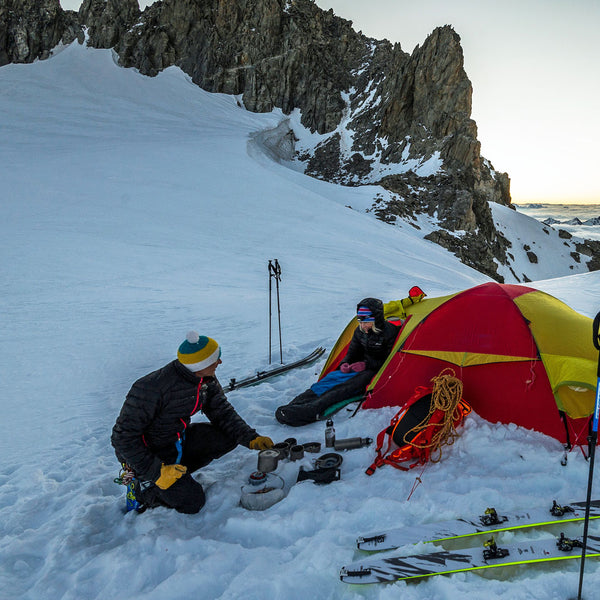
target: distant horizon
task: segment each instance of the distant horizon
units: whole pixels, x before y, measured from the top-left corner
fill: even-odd
[[[567,205],[575,207],[576,206],[600,206],[600,201],[581,202],[583,201],[572,202],[565,200],[561,201],[557,200],[552,200],[518,201],[512,199],[511,202],[514,205],[531,205],[535,204],[544,205]]]

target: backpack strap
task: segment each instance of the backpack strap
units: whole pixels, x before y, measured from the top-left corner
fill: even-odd
[[[409,442],[399,447],[394,443],[393,436],[395,431],[411,406],[427,394],[432,393],[434,388],[419,386],[401,410],[397,412],[392,419],[389,426],[378,434],[377,439],[376,458],[366,471],[366,475],[372,475],[376,469],[386,464],[403,471],[408,471],[431,460],[431,455],[433,448],[440,454],[434,462],[440,461],[441,455],[441,444],[451,444],[456,436],[456,429],[471,411],[470,405],[461,397],[456,398],[454,407],[447,410],[439,407],[431,409],[428,420],[414,429],[418,432]],[[415,461],[407,466],[401,464],[409,461]],[[440,441],[440,434],[445,437]],[[462,385],[458,390],[462,392]]]
[[[390,452],[391,448],[395,445],[393,441],[393,433],[396,428],[410,407],[425,395],[431,393],[433,387],[417,386],[413,395],[406,403],[401,410],[396,413],[392,419],[389,426],[380,432],[376,439],[376,458],[369,468],[365,471],[367,475],[372,475],[377,468],[389,463],[396,468],[407,471],[409,468],[401,466],[398,459],[400,451],[412,446],[407,445]],[[385,450],[382,449],[386,441],[387,437],[387,444]],[[418,463],[410,467],[417,466]]]

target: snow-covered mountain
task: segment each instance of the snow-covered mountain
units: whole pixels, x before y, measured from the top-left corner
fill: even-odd
[[[51,56],[55,45],[76,40],[94,48],[112,48],[119,64],[153,77],[170,66],[179,66],[193,82],[206,91],[235,95],[238,104],[254,112],[269,112],[276,107],[294,118],[280,121],[270,136],[271,150],[294,158],[297,168],[324,181],[354,185],[378,185],[386,191],[373,198],[369,209],[381,220],[394,223],[397,219],[429,222],[423,237],[449,250],[464,263],[499,281],[531,281],[546,270],[537,248],[507,239],[494,221],[490,203],[510,206],[510,178],[481,156],[476,123],[471,117],[472,85],[465,70],[460,35],[449,25],[436,28],[410,55],[397,43],[369,38],[353,29],[351,22],[322,9],[311,0],[256,0],[241,3],[236,0],[200,3],[195,0],[156,1],[141,12],[137,0],[83,0],[79,11],[63,11],[58,0],[11,0],[0,16],[0,65],[31,62]],[[559,249],[561,274],[600,269],[600,244],[547,230],[552,255]]]
[[[356,589],[338,581],[338,567],[355,559],[354,538],[373,529],[481,513],[488,505],[507,510],[585,497],[588,463],[576,452],[562,468],[560,443],[539,434],[468,417],[462,436],[440,461],[415,474],[382,470],[369,479],[364,473],[373,456],[372,447],[345,452],[341,481],[318,487],[309,482],[293,485],[285,499],[265,512],[249,512],[238,505],[241,485],[256,467],[256,454],[241,447],[199,473],[200,480],[210,484],[207,505],[199,515],[187,516],[160,509],[123,516],[123,488],[112,483],[119,470],[108,435],[132,381],[171,360],[189,328],[217,338],[223,349],[222,382],[267,366],[268,260],[276,257],[282,266],[281,298],[284,359],[289,362],[321,344],[330,349],[361,297],[373,295],[386,301],[403,297],[412,285],[420,285],[430,297],[452,292],[489,280],[422,235],[436,225],[424,218],[384,224],[369,211],[374,199],[389,193],[376,186],[348,188],[307,177],[288,162],[275,160],[266,140],[286,117],[279,110],[260,115],[243,110],[234,97],[206,93],[174,66],[152,79],[116,65],[111,50],[95,50],[73,43],[47,61],[0,67],[0,163],[2,167],[2,336],[1,340],[0,597],[32,600],[137,598],[152,599],[359,598],[484,598],[541,599],[574,597],[579,571],[572,560],[487,577],[467,573],[425,582]],[[493,216],[515,248],[507,282],[524,275],[586,315],[595,316],[600,276],[568,261],[572,249],[539,222],[498,205]],[[275,440],[323,441],[322,423],[295,430],[277,424],[273,410],[311,384],[323,362],[258,386],[232,392],[228,397],[248,422]],[[336,417],[338,437],[373,436],[389,422],[393,408]],[[588,560],[585,589],[593,590],[600,582],[598,563]],[[287,463],[279,474],[293,483],[299,464]],[[296,122],[297,136],[307,135]]]

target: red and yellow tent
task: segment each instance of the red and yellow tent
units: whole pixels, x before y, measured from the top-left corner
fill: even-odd
[[[386,362],[368,386],[363,409],[402,405],[419,385],[428,385],[431,379],[450,366],[463,383],[465,399],[481,417],[492,422],[512,423],[547,434],[563,442],[572,441],[584,442],[587,435],[587,423],[594,409],[598,354],[593,345],[592,320],[578,313],[554,297],[531,287],[493,283],[480,285],[452,295],[418,301],[396,301],[384,305],[386,318],[402,320],[402,326],[395,345]],[[344,354],[357,322],[353,319],[342,333],[325,366],[322,375],[335,368]]]

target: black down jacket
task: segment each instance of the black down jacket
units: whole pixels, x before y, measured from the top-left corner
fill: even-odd
[[[372,298],[366,298],[357,304],[357,311],[360,306],[365,306],[370,309],[375,319],[374,323],[379,333],[370,332],[364,333],[358,326],[355,330],[349,345],[347,353],[341,362],[351,364],[358,361],[366,361],[366,370],[378,371],[384,363],[392,348],[399,331],[398,327],[385,320],[382,300]]]
[[[154,481],[159,477],[162,462],[173,463],[177,453],[176,444],[190,422],[191,416],[201,410],[210,421],[230,437],[246,447],[258,434],[238,414],[227,400],[217,379],[213,377],[199,379],[176,359],[162,368],[145,376],[134,383],[128,394],[112,432],[111,441],[119,461],[128,464],[140,479]]]

